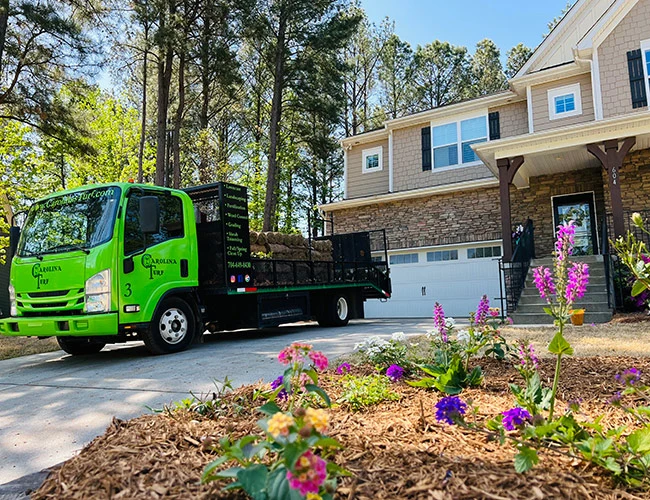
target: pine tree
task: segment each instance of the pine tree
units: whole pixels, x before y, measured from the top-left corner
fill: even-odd
[[[500,52],[492,40],[484,39],[477,43],[476,50],[471,60],[471,68],[472,88],[471,92],[472,96],[480,96],[504,90],[506,86],[506,78],[500,60]]]

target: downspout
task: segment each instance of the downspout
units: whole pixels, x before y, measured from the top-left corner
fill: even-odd
[[[577,63],[588,63],[590,69],[592,92],[592,102],[594,109],[595,120],[602,120],[602,105],[599,70],[597,58],[597,52],[594,48],[594,54],[596,58],[595,65],[593,59],[586,59],[578,57],[578,52],[576,48],[573,48],[574,58]]]
[[[390,130],[388,140],[388,159],[389,181],[389,185],[388,189],[389,193],[393,193],[393,132],[394,131]]]

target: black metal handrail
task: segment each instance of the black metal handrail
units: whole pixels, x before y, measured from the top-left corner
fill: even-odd
[[[513,239],[514,249],[510,262],[504,262],[501,258],[500,263],[500,279],[503,280],[502,286],[505,291],[507,308],[509,313],[515,311],[522,293],[530,266],[531,260],[535,258],[534,233],[533,221],[529,218],[524,225],[522,230],[513,232]]]

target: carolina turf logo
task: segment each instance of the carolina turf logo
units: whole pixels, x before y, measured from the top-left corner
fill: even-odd
[[[32,267],[31,275],[37,280],[37,289],[41,289],[41,285],[47,285],[50,279],[45,276],[49,273],[62,271],[61,267],[57,265],[43,265],[39,263],[35,263]]]
[[[154,277],[162,276],[166,270],[158,268],[162,265],[173,265],[177,264],[176,259],[168,258],[154,258],[149,254],[144,254],[142,257],[142,264],[144,268],[149,269],[150,279],[154,279]]]

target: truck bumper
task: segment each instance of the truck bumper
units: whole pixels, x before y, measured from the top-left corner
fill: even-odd
[[[13,317],[0,320],[0,335],[9,336],[31,336],[40,337],[63,336],[102,336],[118,334],[118,313],[108,313],[106,314],[47,317]]]

